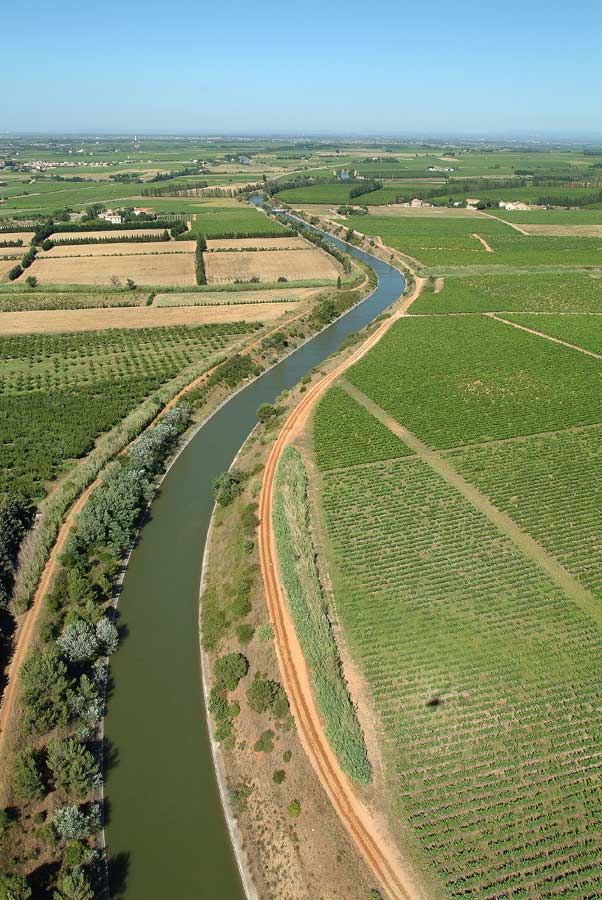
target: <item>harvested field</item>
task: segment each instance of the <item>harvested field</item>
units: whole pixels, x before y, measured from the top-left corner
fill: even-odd
[[[272,322],[287,312],[296,310],[300,302],[293,297],[291,302],[261,303],[249,304],[243,309],[237,304],[179,307],[118,307],[99,309],[30,311],[1,314],[0,319],[0,336],[42,333],[60,333],[90,331],[102,331],[107,329],[144,328],[183,325],[198,325],[228,323],[240,321]]]
[[[7,241],[13,241],[22,240],[24,245],[28,245],[33,237],[35,232],[26,232],[0,232],[0,243]]]
[[[113,243],[55,246],[44,254],[44,258],[87,257],[118,256],[128,256],[144,254],[195,253],[196,241],[154,241],[152,242]]]
[[[109,238],[132,237],[141,235],[161,237],[165,229],[159,228],[157,229],[131,229],[117,230],[95,231],[84,231],[78,232],[74,231],[66,232],[58,232],[51,235],[51,239],[53,243],[75,239],[96,239]]]
[[[255,277],[262,281],[275,282],[280,277],[285,277],[290,280],[301,280],[311,278],[335,278],[342,273],[342,269],[333,258],[317,248],[312,249],[284,251],[276,253],[271,251],[210,253],[205,255],[205,263],[208,284],[233,283],[236,279],[249,280]]]
[[[21,247],[0,247],[0,258],[6,259],[7,258],[19,258],[23,256],[28,250],[27,246],[23,246]]]
[[[602,237],[602,224],[521,224],[521,228],[529,235],[552,236],[558,236],[567,237],[574,236],[597,237]]]
[[[294,302],[306,299],[316,292],[314,288],[272,289],[251,291],[245,290],[228,292],[222,291],[217,292],[179,293],[174,292],[157,295],[153,303],[153,307],[211,306],[209,305],[245,305],[249,304]]]
[[[415,218],[482,218],[481,213],[477,210],[462,208],[435,207],[417,208],[400,205],[389,205],[387,206],[379,206],[377,212],[378,216],[410,217]],[[358,202],[362,201],[360,196]]]
[[[110,256],[50,259],[37,259],[26,272],[38,278],[39,284],[125,284],[127,279],[132,279],[137,283],[150,285],[191,286],[196,284],[194,254],[141,254],[133,256]],[[219,254],[220,257],[228,254]],[[27,276],[23,275],[21,281]]]
[[[9,271],[13,268],[15,264],[14,260],[0,260],[0,281],[7,281],[7,275]]]
[[[242,250],[252,248],[270,250],[303,249],[308,249],[308,243],[301,237],[277,237],[273,238],[263,238],[219,239],[207,240],[207,250]]]

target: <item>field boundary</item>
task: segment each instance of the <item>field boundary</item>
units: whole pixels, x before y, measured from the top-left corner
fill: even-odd
[[[498,313],[485,312],[484,315],[501,323],[542,338],[597,359],[602,360],[602,355],[548,334],[533,328],[525,326],[502,317]],[[556,315],[554,312],[547,315]],[[574,313],[571,315],[579,315],[579,313]],[[585,313],[581,315],[589,315]],[[540,314],[545,316],[545,313]]]
[[[361,404],[377,419],[405,442],[416,454],[420,459],[428,465],[452,487],[459,491],[468,502],[483,514],[517,546],[520,551],[556,582],[562,591],[572,599],[602,627],[602,609],[593,594],[585,588],[550,554],[512,519],[492,503],[487,496],[463,477],[439,451],[432,450],[415,435],[401,425],[359,389],[343,379],[340,384],[357,402]]]

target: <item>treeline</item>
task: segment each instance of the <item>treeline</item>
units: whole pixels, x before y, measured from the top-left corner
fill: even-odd
[[[150,179],[148,183],[154,183],[167,181],[182,177],[203,174],[203,168],[196,165],[195,166],[187,167],[181,169],[168,172],[159,173]]]
[[[36,258],[37,251],[37,247],[33,246],[23,255],[20,264],[15,265],[8,273],[8,280],[13,281],[20,277],[25,269],[30,267]],[[32,275],[31,279],[34,283],[30,285],[34,287],[37,281]]]
[[[113,584],[121,562],[131,546],[153,492],[155,481],[175,443],[190,422],[190,406],[183,403],[166,412],[158,424],[140,436],[100,483],[81,512],[61,558],[61,567],[46,605],[39,646],[26,658],[20,673],[22,732],[12,767],[11,789],[21,818],[5,812],[4,829],[19,827],[24,809],[32,816],[33,835],[53,864],[36,873],[37,886],[50,896],[88,898],[102,895],[103,884],[96,838],[102,822],[102,810],[96,798],[102,782],[101,751],[97,728],[103,715],[108,656],[118,648],[119,636],[112,610]],[[3,873],[6,897],[31,897],[31,888],[25,876]],[[27,861],[16,853],[11,862],[14,871]]]
[[[199,191],[208,187],[208,181],[200,181],[196,182],[192,182],[186,185],[168,185],[150,188],[146,187],[141,190],[141,195],[151,197],[175,197],[200,196]]]
[[[205,265],[203,254],[207,247],[205,237],[201,234],[198,238],[195,253],[195,262],[196,280],[197,284],[202,285],[207,284]]]
[[[17,248],[23,246],[23,241],[20,239],[16,240],[0,241],[0,248]]]
[[[241,231],[221,232],[211,235],[209,239],[213,238],[217,240],[227,239],[266,238],[281,238],[297,236],[298,232],[291,228],[285,228],[283,232],[275,232],[272,230],[261,230]],[[175,239],[180,240],[189,240],[192,235],[189,233],[182,233]]]
[[[349,200],[378,190],[383,187],[383,181],[374,178],[373,180],[362,182],[358,184],[349,191]]]
[[[33,521],[33,509],[27,501],[11,494],[7,494],[0,501],[0,671],[5,672],[10,648],[10,642],[14,629],[14,621],[10,613],[9,605],[12,595],[19,550],[23,537]]]
[[[55,246],[67,246],[95,244],[118,243],[132,243],[147,242],[170,241],[170,232],[166,228],[160,236],[146,234],[122,236],[92,237],[78,237],[63,239],[55,242],[50,238],[43,241],[42,246],[43,250],[48,250]]]
[[[169,221],[158,219],[137,220],[133,222],[125,222],[121,224],[113,224],[103,219],[93,218],[75,222],[56,222],[52,220],[46,220],[36,225],[32,244],[40,244],[56,233],[83,233],[91,231],[111,231],[129,229],[133,230],[156,229],[168,229],[173,225]]]

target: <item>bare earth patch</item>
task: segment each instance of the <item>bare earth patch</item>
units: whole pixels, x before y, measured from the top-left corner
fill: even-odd
[[[131,229],[117,230],[78,232],[58,232],[51,235],[52,242],[55,243],[76,238],[87,239],[94,239],[112,237],[134,237],[142,234],[145,235],[159,237],[163,234],[164,229]]]
[[[435,279],[434,293],[436,294],[440,293],[443,289],[444,285],[444,278],[440,277],[439,277]]]
[[[56,246],[46,252],[42,258],[86,257],[113,256],[128,256],[144,254],[194,253],[196,246],[196,241],[155,241],[150,242],[111,243]]]
[[[9,258],[21,258],[28,250],[28,246],[24,246],[20,247],[0,247],[0,258],[4,259]]]
[[[548,224],[524,224],[523,222],[522,227],[526,234],[536,236],[557,236],[568,237],[573,236],[602,237],[602,224],[578,224],[570,225]]]
[[[105,285],[112,284],[123,285],[129,278],[140,284],[164,286],[191,286],[196,284],[194,254],[145,254],[126,256],[107,256],[91,257],[51,258],[37,259],[26,272],[36,276],[40,284],[90,284]],[[22,275],[20,281],[27,276]]]
[[[249,304],[243,307],[239,305],[176,307],[140,307],[64,310],[29,311],[3,314],[0,318],[0,336],[34,333],[59,333],[79,331],[98,331],[107,329],[142,328],[177,325],[195,325],[242,321],[272,322],[288,312],[296,311],[300,303],[294,300],[290,302]]]
[[[492,253],[494,252],[493,248],[489,244],[483,237],[478,234],[474,233],[473,232],[472,237],[478,240],[483,246],[487,252]]]
[[[273,238],[250,238],[228,239],[227,238],[207,240],[207,250],[242,250],[251,248],[280,250],[293,249],[308,249],[308,243],[301,237],[277,237]]]
[[[268,251],[207,253],[204,257],[208,284],[232,283],[238,279],[248,281],[252,278],[258,278],[262,281],[275,282],[280,277],[285,277],[289,280],[318,279],[335,279],[342,273],[342,269],[331,256],[316,248],[275,252]]]
[[[0,260],[0,281],[7,281],[7,275],[10,270],[14,267],[16,261],[12,260]]]

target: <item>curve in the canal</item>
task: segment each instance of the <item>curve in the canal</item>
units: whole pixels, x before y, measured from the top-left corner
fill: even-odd
[[[303,376],[335,352],[348,336],[363,328],[402,295],[406,283],[397,268],[325,234],[326,239],[372,266],[378,275],[378,286],[365,300],[230,399],[202,427],[183,450],[165,478],[130,560],[119,601],[120,621],[127,635],[111,662],[111,692],[105,723],[107,836],[111,897],[127,900],[243,900],[244,894],[224,817],[213,766],[202,691],[198,631],[198,601],[203,551],[213,506],[212,480],[229,466],[255,424],[257,407],[297,384]]]

